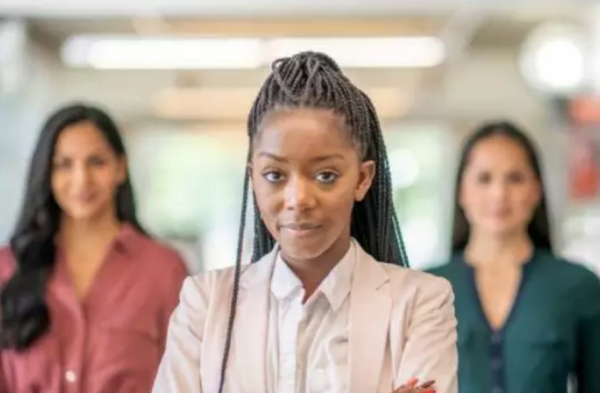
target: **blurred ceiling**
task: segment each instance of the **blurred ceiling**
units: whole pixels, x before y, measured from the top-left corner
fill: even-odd
[[[503,2],[488,0],[470,4],[465,1],[363,0],[289,0],[277,2],[273,0],[221,0],[217,1],[179,0],[148,0],[142,1],[90,0],[83,2],[72,0],[37,1],[31,0],[0,0],[0,15],[24,16],[34,41],[46,48],[58,63],[60,47],[69,36],[84,34],[109,34],[204,37],[286,37],[433,36],[441,38],[446,45],[448,56],[444,64],[432,68],[364,69],[348,70],[349,76],[361,87],[370,92],[383,118],[392,119],[407,116],[443,116],[445,112],[459,113],[469,107],[472,97],[478,97],[478,88],[488,85],[507,92],[521,86],[510,85],[521,81],[487,81],[486,76],[477,75],[471,70],[480,70],[489,63],[470,63],[470,55],[480,52],[492,53],[500,60],[497,64],[498,75],[514,72],[515,64],[501,63],[509,56],[512,62],[529,31],[543,21],[580,21],[585,18],[587,7],[592,1],[562,1],[508,0]],[[103,103],[126,119],[164,119],[168,121],[242,122],[255,90],[265,76],[266,69],[244,70],[208,70],[112,71],[85,69],[66,69],[63,78],[63,96],[70,98],[84,98]],[[507,105],[526,107],[526,103],[520,104],[508,94]],[[489,110],[495,109],[503,98],[489,100]],[[465,85],[470,79],[479,80],[471,86]],[[495,59],[488,61],[493,67]]]
[[[320,0],[251,0],[220,0],[216,1],[182,0],[88,0],[84,1],[74,0],[1,0],[0,5],[0,14],[45,17],[72,17],[135,16],[152,15],[196,17],[208,18],[213,17],[310,16],[361,16],[442,14],[467,9],[475,9],[493,12],[508,10],[518,7],[526,13],[542,8],[547,13],[559,12],[583,4],[592,4],[593,0],[566,1],[508,0],[501,1],[493,0],[379,0],[346,0],[342,1]]]

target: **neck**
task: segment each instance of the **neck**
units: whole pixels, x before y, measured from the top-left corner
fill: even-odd
[[[469,242],[465,250],[465,259],[472,265],[480,267],[506,267],[508,264],[513,265],[521,265],[527,261],[533,252],[534,246],[530,239],[526,233],[520,233],[510,236],[500,237],[487,236],[473,232],[469,239]]]
[[[122,225],[114,215],[105,215],[97,219],[83,220],[75,220],[65,215],[61,219],[58,237],[59,243],[66,249],[87,249],[91,247],[98,246],[103,247],[113,239],[118,233]]]
[[[300,260],[288,257],[282,250],[282,258],[302,283],[305,291],[305,300],[309,298],[331,271],[340,261],[348,251],[350,244],[350,236],[346,239],[338,241],[324,253],[316,258]]]

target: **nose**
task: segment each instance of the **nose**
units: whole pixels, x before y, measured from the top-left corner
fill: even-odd
[[[291,179],[285,186],[285,199],[286,209],[300,211],[313,208],[316,202],[313,187],[309,180],[296,176]]]
[[[83,163],[76,164],[73,169],[72,178],[75,184],[79,185],[83,185],[87,184],[90,180],[91,175],[89,167]]]
[[[494,201],[504,201],[506,198],[508,194],[508,188],[509,186],[506,181],[503,181],[499,180],[492,183],[490,189],[490,193]]]

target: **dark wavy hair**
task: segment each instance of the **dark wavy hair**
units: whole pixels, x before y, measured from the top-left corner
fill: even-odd
[[[522,148],[526,155],[529,163],[539,182],[542,189],[542,194],[540,202],[536,208],[528,227],[528,234],[535,247],[552,251],[552,246],[547,204],[543,177],[538,153],[534,143],[520,128],[509,122],[503,121],[483,124],[465,141],[461,155],[455,185],[453,230],[451,250],[453,254],[464,250],[468,243],[470,232],[470,226],[462,209],[459,204],[460,187],[466,167],[473,149],[482,141],[495,136],[503,136],[515,142]]]
[[[2,288],[0,294],[0,302],[2,313],[0,328],[0,347],[21,350],[28,347],[47,331],[51,323],[49,311],[44,297],[46,284],[55,264],[55,249],[54,238],[58,230],[61,212],[51,190],[52,163],[56,142],[60,133],[68,126],[83,122],[92,122],[102,134],[116,155],[120,157],[126,157],[125,147],[117,127],[111,118],[100,109],[80,104],[74,104],[58,110],[48,118],[41,131],[30,165],[23,204],[14,232],[10,240],[10,247],[16,262],[15,272]],[[126,181],[117,189],[115,201],[117,217],[120,221],[129,223],[143,233],[145,232],[137,220],[132,187],[128,175]]]
[[[344,120],[349,137],[356,142],[363,160],[374,160],[376,167],[375,176],[371,187],[362,201],[355,203],[351,219],[351,236],[355,238],[365,251],[377,260],[408,267],[408,260],[393,202],[393,192],[390,169],[385,143],[376,111],[369,97],[348,79],[333,59],[323,53],[311,52],[302,52],[293,56],[277,60],[272,65],[272,69],[261,88],[248,116],[247,129],[250,142],[247,159],[249,163],[254,142],[261,129],[261,124],[268,115],[280,109],[317,108],[332,110]],[[249,174],[247,170],[244,181],[241,219],[231,305],[225,347],[222,361],[219,392],[223,392],[236,310],[249,184]],[[257,205],[254,200],[254,232],[252,262],[256,262],[274,248],[275,241],[263,222]]]

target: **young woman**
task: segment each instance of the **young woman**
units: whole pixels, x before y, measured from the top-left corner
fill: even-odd
[[[454,257],[449,264],[433,270],[437,274],[450,280],[455,290],[459,345],[459,392],[464,393],[499,393],[503,392],[528,393],[566,393],[569,376],[575,376],[578,393],[600,393],[600,281],[592,272],[553,255],[552,250],[543,181],[537,154],[531,141],[514,125],[506,123],[491,123],[483,126],[472,135],[464,147],[457,178],[453,244]]]
[[[423,392],[456,393],[457,362],[455,321],[451,286],[444,280],[406,268],[407,262],[393,206],[388,160],[377,116],[369,98],[350,82],[333,60],[324,54],[307,52],[276,61],[251,110],[248,122],[250,144],[242,210],[246,210],[246,194],[250,182],[255,202],[253,263],[242,268],[240,258],[244,219],[243,212],[236,266],[187,279],[182,290],[180,303],[171,321],[165,352],[154,387],[153,393],[330,392]]]
[[[150,391],[163,350],[169,318],[177,303],[178,294],[186,274],[183,262],[177,254],[147,236],[136,219],[132,188],[129,180],[124,146],[114,122],[100,110],[80,105],[62,108],[48,119],[41,133],[32,159],[23,208],[9,246],[0,250],[1,315],[0,334],[0,393],[129,393]]]

